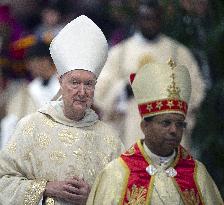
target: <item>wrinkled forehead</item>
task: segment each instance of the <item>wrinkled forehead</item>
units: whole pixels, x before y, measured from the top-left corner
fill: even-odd
[[[165,114],[161,114],[153,116],[154,119],[161,120],[168,120],[166,119],[173,120],[184,120],[185,119],[184,115],[177,113],[169,113]]]
[[[82,69],[78,69],[74,70],[67,72],[61,76],[61,78],[66,79],[73,79],[88,80],[96,80],[96,76],[93,72]]]

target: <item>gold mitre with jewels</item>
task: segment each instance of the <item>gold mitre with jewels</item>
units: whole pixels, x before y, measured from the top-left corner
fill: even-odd
[[[174,113],[178,113],[186,116],[187,113],[188,103],[190,99],[191,91],[191,82],[190,75],[188,69],[184,66],[180,65],[176,65],[174,61],[171,59],[165,64],[161,64],[155,63],[147,64],[140,68],[137,73],[130,74],[130,78],[131,84],[135,98],[137,102],[139,111],[142,118],[154,116],[159,114]]]

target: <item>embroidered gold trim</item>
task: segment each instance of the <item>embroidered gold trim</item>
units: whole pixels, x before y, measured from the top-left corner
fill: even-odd
[[[190,189],[190,190],[187,189],[183,191],[183,194],[185,198],[187,205],[199,205],[200,203],[199,195],[194,192],[194,189]]]
[[[146,200],[146,204],[150,204],[152,198],[152,194],[155,180],[155,176],[151,176],[148,190]]]
[[[200,199],[197,194],[197,197],[195,193],[193,189],[193,193],[192,190],[189,190],[185,189],[182,193],[181,189],[175,179],[176,178],[172,178],[172,180],[180,195],[183,203],[185,205],[197,205],[197,203],[198,201],[196,200]],[[204,205],[203,201],[202,204]],[[200,200],[199,203],[200,205]],[[198,199],[196,198],[198,197]],[[199,189],[198,190],[199,192]]]
[[[143,187],[145,186],[137,187],[134,183],[130,191],[128,188],[127,193],[127,197],[128,203],[125,203],[125,205],[145,205],[146,200],[147,190]]]
[[[181,153],[183,159],[187,159],[188,154],[189,155],[187,151],[184,149],[183,150],[182,148]]]
[[[180,158],[180,146],[178,146],[177,155],[173,163],[171,163],[170,167],[176,167],[177,164]]]
[[[159,111],[151,112],[146,114],[142,114],[142,117],[145,118],[157,115],[170,113],[174,113],[181,114],[185,116],[186,114],[183,112],[179,110],[169,109],[164,109],[163,111]]]
[[[46,133],[40,133],[42,134],[38,134],[38,143],[41,148],[46,148],[51,142],[51,141],[50,137],[45,134]]]
[[[25,194],[24,201],[24,205],[34,205],[38,204],[39,201],[41,197],[41,195],[45,189],[47,181],[46,180],[42,180],[40,181],[33,181],[29,187],[28,188]]]
[[[148,163],[148,164],[152,164],[152,162],[150,158],[145,152],[143,146],[140,139],[139,141],[138,139],[137,144],[141,153],[145,159]]]
[[[200,190],[197,178],[197,176],[198,164],[196,160],[195,162],[194,175],[193,175],[196,186],[199,194],[199,196],[203,205],[205,205],[203,195],[202,197],[201,188]]]
[[[134,146],[132,146],[124,153],[122,154],[125,156],[130,156],[135,154],[135,150]]]
[[[48,205],[54,205],[55,203],[54,199],[49,197],[45,200],[45,204]]]
[[[188,205],[187,204],[185,200],[185,198],[180,188],[175,179],[176,178],[171,178],[173,182],[173,183],[178,191],[181,197],[182,201],[184,205]]]
[[[170,58],[168,62],[168,64],[172,70],[172,72],[171,76],[170,76],[172,80],[171,85],[169,85],[167,89],[168,93],[168,97],[172,99],[180,99],[180,93],[181,91],[179,87],[177,87],[175,80],[176,76],[175,75],[174,70],[176,67],[176,65],[174,61]]]
[[[9,153],[13,154],[14,153],[16,152],[17,148],[17,144],[16,143],[13,143],[9,144],[7,148]]]
[[[47,117],[43,119],[43,123],[50,127],[51,128],[58,126],[56,125],[58,124],[51,119],[52,118]]]
[[[146,204],[150,204],[151,199],[152,195],[154,180],[155,180],[155,176],[151,176],[151,177],[148,190],[146,200]],[[139,148],[139,149],[141,152],[143,156],[148,163],[148,164],[152,164],[152,162],[150,158],[146,153],[142,145],[142,144],[141,140],[138,140],[137,144]]]
[[[128,184],[128,179],[130,175],[130,171],[128,167],[121,157],[118,158],[118,159],[124,168],[125,170],[125,175],[124,180],[121,197],[118,204],[121,205],[122,205],[125,197],[126,192],[126,188]]]
[[[58,150],[51,152],[49,157],[50,157],[51,160],[60,164],[63,163],[66,158],[66,154],[61,151],[56,151]]]
[[[152,56],[151,56],[147,53],[143,54],[142,54],[138,61],[138,67],[139,69],[146,65],[146,64],[155,62],[155,61]]]

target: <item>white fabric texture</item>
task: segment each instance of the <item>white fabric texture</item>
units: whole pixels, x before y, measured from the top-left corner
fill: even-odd
[[[53,40],[50,46],[50,50],[51,56],[56,66],[59,75],[62,75],[67,72],[72,70],[81,69],[93,72],[97,77],[98,77],[106,61],[108,53],[108,46],[107,41],[103,33],[97,25],[90,19],[83,15],[78,17],[66,25]]]

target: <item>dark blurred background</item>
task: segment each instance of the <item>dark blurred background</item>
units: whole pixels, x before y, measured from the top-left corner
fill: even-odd
[[[1,0],[0,3],[0,104],[0,120],[5,116],[5,108],[8,102],[16,91],[16,86],[24,80],[32,81],[32,77],[24,65],[25,50],[38,41],[50,43],[52,39],[64,25],[77,16],[84,14],[91,18],[103,31],[106,36],[111,47],[132,35],[135,29],[135,23],[136,15],[140,0]],[[207,167],[224,197],[224,0],[161,0],[160,2],[164,11],[163,32],[187,46],[192,52],[197,60],[204,78],[207,85],[207,93],[198,115],[197,123],[193,132],[191,145],[194,155],[202,161]]]

